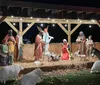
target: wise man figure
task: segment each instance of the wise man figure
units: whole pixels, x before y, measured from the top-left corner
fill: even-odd
[[[78,46],[78,50],[80,55],[86,55],[86,47],[85,42],[86,44],[86,39],[84,34],[82,30],[81,32],[80,30],[79,35],[76,40]]]
[[[94,44],[92,39],[92,35],[91,34],[88,38],[87,40],[86,38],[86,54],[87,56],[91,56],[91,51],[94,46]]]
[[[23,59],[23,55],[22,46],[23,44],[21,32],[20,30],[16,36],[16,51],[17,49],[16,54],[16,60],[19,60]]]

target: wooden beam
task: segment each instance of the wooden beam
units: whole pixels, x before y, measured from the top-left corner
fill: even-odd
[[[81,21],[81,24],[98,24],[94,21],[93,23],[91,20],[82,20],[72,19],[68,19],[68,23],[67,20],[61,19],[54,19],[40,18],[36,18],[30,19],[30,17],[25,17],[27,18],[23,17],[18,17],[10,18],[12,17],[7,17],[4,21],[6,20],[12,22],[19,22],[20,18],[24,19],[22,21],[22,22],[31,23],[31,22],[40,23],[60,23],[65,24],[69,23],[74,24],[79,24]],[[53,20],[54,20],[54,21],[53,22]]]
[[[18,32],[18,30],[10,23],[12,22],[6,21],[5,21],[17,34]]]
[[[35,22],[33,22],[23,31],[22,35],[23,35],[32,27]]]
[[[58,27],[62,27],[61,28],[68,36],[68,31],[66,29],[61,23],[56,23],[60,26]]]
[[[7,16],[0,16],[0,23],[5,19],[6,19]]]
[[[80,22],[79,24],[75,26],[71,32],[71,35],[76,31],[81,24]]]
[[[98,21],[96,21],[97,24],[100,28],[100,22]]]

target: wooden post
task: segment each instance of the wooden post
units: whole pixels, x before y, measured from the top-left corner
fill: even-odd
[[[22,31],[23,25],[21,20],[19,23],[19,30],[21,33],[22,39],[21,37],[22,40],[21,41],[23,42],[23,38]]]
[[[68,42],[70,46],[70,52],[71,50],[71,25],[72,24],[68,23]]]
[[[22,35],[23,35],[32,27],[35,22],[33,22],[23,31]]]
[[[18,30],[10,23],[12,22],[6,21],[5,21],[17,34],[18,32]]]

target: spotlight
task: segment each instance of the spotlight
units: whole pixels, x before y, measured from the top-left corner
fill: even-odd
[[[41,24],[41,28],[42,27],[45,25]]]

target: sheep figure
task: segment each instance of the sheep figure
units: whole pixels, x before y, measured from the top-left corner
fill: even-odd
[[[92,67],[90,73],[100,73],[100,60],[99,60],[95,61],[95,62]]]
[[[22,66],[18,65],[13,65],[9,66],[6,66],[1,68],[0,71],[0,82],[1,82],[5,84],[7,80],[12,79],[17,79],[19,72],[24,69]]]
[[[36,69],[24,75],[21,80],[21,85],[35,85],[43,80],[41,78],[43,74],[43,73],[41,69],[37,68],[39,69]]]

